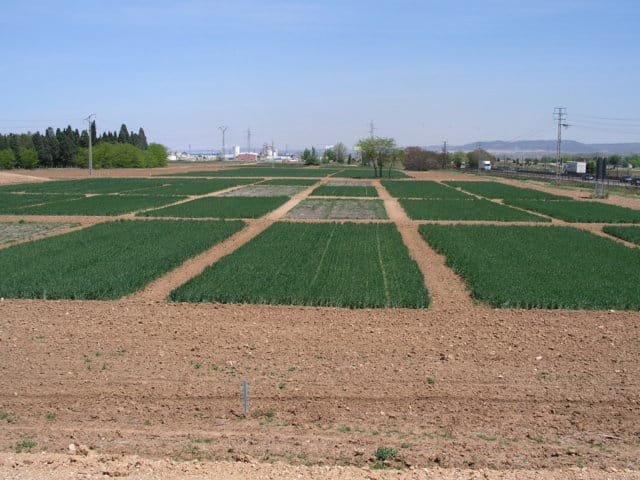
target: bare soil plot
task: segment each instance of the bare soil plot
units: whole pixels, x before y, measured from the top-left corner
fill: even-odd
[[[286,215],[286,218],[297,219],[386,219],[388,218],[382,201],[378,200],[322,199],[306,199],[301,202]]]
[[[26,222],[0,222],[0,244],[8,243],[27,239],[44,234],[66,229],[70,228],[77,225],[72,223]]]
[[[292,196],[299,193],[307,188],[306,186],[282,185],[267,185],[259,184],[240,188],[221,194],[221,196],[232,197],[267,197]]]
[[[138,214],[138,216],[153,217],[194,218],[258,218],[286,203],[290,197],[227,197],[217,196],[215,197],[205,197],[174,205],[159,209],[146,211]]]

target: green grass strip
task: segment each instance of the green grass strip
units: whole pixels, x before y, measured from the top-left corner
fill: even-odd
[[[624,207],[616,206],[593,201],[577,201],[573,200],[551,201],[521,200],[509,200],[504,202],[520,208],[537,212],[569,222],[590,223],[640,223],[640,211]]]
[[[485,182],[479,181],[446,181],[444,183],[453,187],[461,188],[466,191],[484,197],[494,199],[535,199],[556,200],[567,199],[568,197],[556,195],[533,189],[523,188],[507,185],[502,183],[489,181]]]
[[[604,226],[603,229],[604,232],[619,238],[635,244],[640,245],[640,227],[608,226]]]
[[[328,306],[358,308],[380,308],[395,307],[422,308],[427,306],[429,301],[422,275],[415,262],[411,259],[398,231],[393,224],[276,223],[254,239],[207,269],[200,275],[174,291],[170,297],[173,301],[208,302]]]
[[[473,199],[470,195],[466,194],[455,189],[434,181],[429,181],[411,180],[403,181],[383,180],[382,184],[389,194],[397,198],[418,198],[441,199]]]
[[[343,186],[321,185],[312,191],[311,195],[316,196],[334,196],[357,197],[378,197],[376,189],[371,186]]]
[[[431,246],[446,257],[447,262],[467,283],[474,298],[500,308],[599,309],[639,310],[640,306],[638,287],[640,283],[640,250],[628,248],[616,242],[570,227],[487,226],[470,225],[421,225],[419,231]]]
[[[86,197],[70,201],[51,203],[35,206],[26,207],[20,210],[20,214],[31,215],[76,215],[99,216],[113,216],[168,204],[179,200],[184,197],[151,196],[143,195],[96,195],[98,196]]]
[[[473,221],[530,222],[548,222],[551,220],[529,213],[518,210],[483,199],[461,200],[404,199],[399,199],[400,203],[412,220],[450,220]]]
[[[289,197],[281,196],[276,197],[210,197],[202,198],[176,205],[151,211],[141,213],[140,216],[157,217],[196,218],[258,218],[277,208],[289,200]]]
[[[139,290],[145,285],[243,228],[244,222],[168,221],[118,221],[100,224],[78,231],[14,246],[0,251],[0,296],[7,298],[85,299],[115,299]]]

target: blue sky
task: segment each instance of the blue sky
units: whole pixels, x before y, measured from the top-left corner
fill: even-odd
[[[278,0],[180,1],[113,0],[104,2],[10,0],[0,15],[2,109],[0,113],[0,132],[43,131],[47,126],[83,128],[82,118],[95,112],[98,130],[117,130],[123,121],[131,130],[143,126],[148,138],[173,148],[218,149],[222,140],[217,126],[228,125],[226,144],[247,145],[246,130],[251,127],[253,146],[272,141],[281,149],[332,144],[340,140],[350,147],[368,134],[368,123],[373,120],[377,135],[393,137],[401,145],[457,144],[482,140],[555,139],[554,106],[566,106],[570,126],[563,137],[591,143],[640,141],[640,2],[636,1],[401,0],[391,1]]]

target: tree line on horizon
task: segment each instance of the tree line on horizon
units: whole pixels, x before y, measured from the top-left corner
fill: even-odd
[[[36,132],[0,134],[0,169],[11,169],[16,168],[31,169],[40,167],[47,168],[86,167],[88,163],[88,148],[91,134],[93,168],[155,167],[165,166],[167,162],[167,152],[165,147],[159,144],[148,143],[144,130],[141,126],[137,132],[129,130],[123,123],[118,131],[107,131],[97,136],[95,121],[90,125],[90,131],[73,129],[70,125],[63,129],[48,127],[43,134]]]

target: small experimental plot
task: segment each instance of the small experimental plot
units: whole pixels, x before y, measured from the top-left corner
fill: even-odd
[[[353,167],[333,172],[332,178],[353,178],[357,179],[361,178],[366,179],[371,179],[378,178],[371,167]],[[409,176],[399,170],[392,169],[391,171],[385,168],[382,178],[409,178]]]
[[[629,208],[592,201],[562,200],[556,201],[520,200],[506,200],[505,203],[513,206],[540,213],[572,223],[640,223],[640,211]]]
[[[68,195],[55,195],[33,194],[22,194],[0,193],[0,214],[19,214],[23,213],[24,209],[36,205],[44,205],[57,202],[63,202],[78,199],[83,197]]]
[[[315,184],[319,181],[315,179],[311,179],[299,178],[294,177],[292,178],[280,178],[265,180],[259,183],[262,185],[280,185],[303,186],[307,187]]]
[[[207,177],[301,177],[320,178],[328,176],[336,172],[336,170],[314,168],[296,167],[240,167],[236,168],[227,168],[218,170],[187,172],[166,175],[172,177],[176,176],[185,177],[198,177],[202,176]]]
[[[170,296],[171,300],[185,302],[209,302],[325,306],[357,308],[423,308],[428,306],[429,300],[422,275],[415,262],[411,259],[398,231],[393,224],[276,223],[250,242],[206,269],[203,273],[172,292]]]
[[[333,185],[321,185],[312,191],[311,196],[328,196],[351,197],[378,197],[376,189],[372,186],[355,186]]]
[[[134,191],[139,189],[155,187],[162,185],[163,181],[159,179],[129,178],[93,178],[89,179],[53,181],[45,182],[3,186],[1,191],[35,193],[54,193],[77,194],[95,194],[120,193]]]
[[[348,199],[315,199],[307,198],[300,203],[287,214],[286,218],[293,219],[388,219],[382,200]]]
[[[130,192],[135,194],[154,195],[180,196],[185,195],[203,195],[242,185],[250,184],[259,181],[260,179],[251,178],[243,179],[206,179],[199,178],[195,179],[167,179],[158,185],[148,187],[134,190]]]
[[[396,181],[382,180],[382,185],[388,191],[390,195],[396,198],[414,198],[437,199],[472,199],[473,197],[460,191],[437,182],[431,181],[410,180],[406,181]]]
[[[9,298],[60,299],[96,299],[103,300],[116,299],[141,289],[145,285],[238,231],[246,225],[242,222],[170,221],[119,221],[100,224],[75,232],[16,245],[0,251],[0,297]]]
[[[478,225],[421,225],[419,230],[424,239],[437,251],[445,256],[447,262],[467,283],[474,298],[500,308],[592,309],[640,310],[640,298],[637,287],[640,281],[640,252],[611,240],[569,227],[492,226]]]
[[[27,240],[33,237],[77,226],[78,224],[69,223],[27,222],[21,221],[19,222],[0,222],[0,244],[10,243],[18,241]]]
[[[568,199],[568,197],[556,195],[534,189],[522,188],[504,184],[498,182],[464,181],[446,181],[444,183],[455,188],[460,188],[473,194],[493,199],[526,199],[549,200],[563,200]]]
[[[640,245],[640,227],[630,226],[627,227],[623,226],[604,226],[603,231],[608,234],[637,245]]]
[[[308,188],[304,186],[286,185],[265,185],[259,184],[257,185],[253,185],[240,188],[227,192],[221,195],[227,197],[264,197],[293,196]]]
[[[146,209],[157,207],[178,201],[184,197],[176,197],[141,195],[97,195],[68,201],[31,206],[20,209],[19,214],[30,215],[65,215],[88,216],[114,216]]]
[[[455,200],[423,199],[399,199],[399,202],[411,219],[416,220],[446,220],[479,221],[518,222],[550,222],[549,219],[527,212],[508,207],[485,199]]]
[[[275,209],[282,205],[289,200],[289,197],[206,197],[187,202],[155,210],[140,213],[138,216],[155,217],[180,218],[258,218]]]

